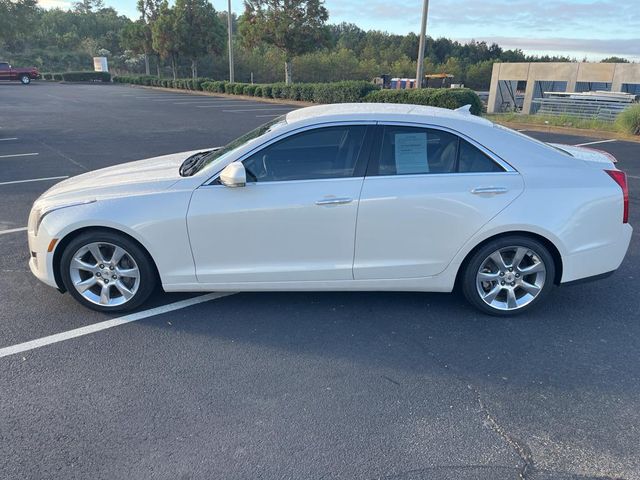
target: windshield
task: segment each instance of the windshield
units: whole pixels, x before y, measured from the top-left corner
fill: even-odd
[[[286,123],[285,115],[282,115],[269,122],[262,125],[239,137],[220,148],[213,150],[202,157],[198,162],[197,168],[189,172],[191,176],[207,166],[212,164],[221,162],[226,156],[239,148],[248,142],[258,138],[265,134]]]

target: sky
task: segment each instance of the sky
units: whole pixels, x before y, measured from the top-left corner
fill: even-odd
[[[430,0],[427,34],[435,38],[445,37],[465,42],[472,39],[498,43],[504,48],[519,48],[530,54],[559,54],[596,61],[608,56],[616,55],[640,62],[640,0],[546,0],[540,1],[520,0]],[[325,5],[329,11],[331,23],[350,22],[364,29],[375,29],[401,34],[419,32],[422,0],[404,0],[400,2],[392,0],[325,0]],[[105,0],[105,4],[132,18],[136,18],[135,0]],[[65,8],[72,3],[66,0],[40,0],[40,4],[46,7],[58,7]],[[216,10],[227,10],[227,0],[211,0]],[[232,0],[232,9],[239,14],[243,12],[243,0]]]

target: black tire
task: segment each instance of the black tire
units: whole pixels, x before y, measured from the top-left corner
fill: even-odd
[[[25,74],[20,77],[21,84],[27,85],[31,83],[31,79],[29,75]]]
[[[64,249],[60,263],[60,276],[67,291],[82,305],[93,310],[104,312],[120,312],[132,310],[143,304],[149,297],[158,283],[156,270],[153,261],[147,252],[127,236],[112,232],[96,230],[83,233],[72,239]],[[135,292],[128,300],[123,300],[122,304],[110,306],[100,305],[87,299],[77,290],[71,277],[71,262],[75,254],[82,248],[93,243],[103,243],[113,245],[124,249],[137,266],[139,274],[139,283]]]
[[[462,292],[469,303],[484,313],[495,316],[511,316],[523,313],[538,305],[548,294],[554,285],[555,273],[555,263],[552,255],[542,242],[530,237],[521,235],[509,235],[492,240],[473,253],[466,263],[462,273],[461,282]],[[543,283],[539,291],[532,299],[528,300],[527,291],[520,285],[524,285],[529,288],[529,282],[534,274],[528,275],[519,272],[517,280],[512,277],[521,270],[517,269],[512,272],[507,269],[513,268],[513,259],[509,267],[508,254],[512,248],[517,250],[518,246],[527,249],[524,261],[533,264],[537,261],[541,261],[545,269]],[[484,267],[489,256],[504,248],[501,254],[505,255],[506,274],[509,278],[499,276],[497,281],[481,283],[478,277],[481,267],[487,272]],[[495,288],[501,291],[496,298],[496,304],[504,298],[505,305],[500,307],[492,306],[484,300],[480,292],[487,294]],[[516,296],[521,294],[523,305],[512,308],[508,307],[506,298],[511,285],[516,285],[510,289],[515,291]],[[513,284],[508,282],[505,287],[505,280],[514,280]],[[492,269],[489,275],[496,275]],[[497,268],[496,273],[504,269]],[[536,276],[536,281],[540,278]]]

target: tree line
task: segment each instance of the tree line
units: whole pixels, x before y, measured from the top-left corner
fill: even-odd
[[[227,12],[217,12],[208,0],[176,0],[171,6],[167,0],[137,0],[139,18],[133,20],[104,5],[102,0],[81,0],[68,10],[39,8],[36,0],[0,0],[0,58],[24,66],[35,66],[50,72],[92,69],[92,56],[106,56],[113,71],[123,74],[153,74],[159,76],[228,79],[227,34]],[[419,38],[416,34],[399,35],[373,30],[366,31],[351,23],[328,24],[328,12],[321,0],[245,0],[244,11],[232,20],[236,80],[268,83],[277,81],[320,82],[347,80],[369,80],[382,74],[398,77],[415,77]],[[498,45],[472,41],[464,44],[447,38],[435,39],[428,37],[425,50],[425,72],[454,74],[455,81],[475,89],[488,89],[493,62],[576,61],[566,56],[528,56],[518,49],[504,49]],[[602,61],[626,61],[616,56]]]

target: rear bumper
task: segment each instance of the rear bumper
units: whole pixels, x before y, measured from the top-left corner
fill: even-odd
[[[561,283],[565,284],[583,280],[587,281],[595,277],[610,274],[619,268],[627,252],[633,231],[632,227],[628,224],[624,224],[621,229],[621,233],[616,242],[582,251],[563,257],[563,272]]]

